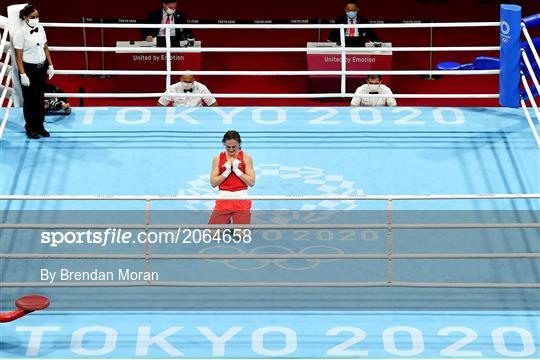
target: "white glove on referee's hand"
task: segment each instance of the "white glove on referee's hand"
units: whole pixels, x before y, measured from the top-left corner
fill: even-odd
[[[21,85],[27,87],[31,86],[30,85],[30,81],[29,77],[25,74],[21,74]]]
[[[235,159],[232,164],[233,166],[233,171],[239,178],[242,174],[243,176],[243,173],[239,168],[241,161],[237,159]]]
[[[223,166],[225,169],[225,171],[220,175],[224,178],[226,178],[231,174],[232,170],[232,166],[231,163],[227,161]]]
[[[47,72],[48,76],[48,79],[51,80],[53,78],[54,74],[54,68],[51,64],[48,68]]]

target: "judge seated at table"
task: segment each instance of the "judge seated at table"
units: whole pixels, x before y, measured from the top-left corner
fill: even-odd
[[[168,91],[171,95],[163,94],[158,101],[158,106],[168,106],[170,105],[180,107],[198,107],[207,106],[211,107],[218,106],[218,102],[212,95],[208,88],[203,84],[196,81],[193,75],[189,74],[186,74],[181,77],[181,81],[171,86]],[[200,94],[200,96],[182,96],[182,94]],[[180,96],[170,96],[175,94]]]
[[[148,24],[187,24],[186,14],[177,8],[177,0],[162,0],[162,8],[149,13],[147,21]],[[143,29],[142,34],[144,39],[149,42],[153,42],[153,38],[157,38],[157,47],[165,47],[166,45],[165,28],[153,28],[151,29]],[[171,47],[180,47],[180,42],[189,39],[194,39],[193,33],[190,29],[172,28],[170,31]]]
[[[351,106],[398,106],[392,91],[388,86],[382,84],[382,75],[369,75],[366,80],[366,84],[364,84],[357,89],[351,101]],[[387,97],[378,97],[376,98],[364,96],[369,94],[380,95],[387,95]]]
[[[354,28],[346,28],[345,33],[346,47],[364,47],[366,42],[380,42],[380,40],[376,34],[372,29]],[[345,7],[345,14],[335,20],[335,24],[348,24],[352,25],[361,24],[369,24],[368,19],[358,15],[358,7],[355,0],[347,0]],[[341,42],[339,29],[334,29],[330,32],[328,41],[340,44]]]

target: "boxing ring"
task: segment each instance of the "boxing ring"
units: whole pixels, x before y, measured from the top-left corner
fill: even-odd
[[[13,96],[3,114],[1,145],[1,308],[5,312],[19,295],[39,292],[52,300],[50,308],[1,325],[0,352],[2,359],[21,358],[332,358],[540,358],[540,223],[540,162],[538,128],[539,113],[528,80],[540,89],[531,58],[540,63],[533,45],[522,55],[529,72],[521,77],[525,85],[515,108],[398,107],[394,108],[286,107],[164,108],[130,107],[74,107],[71,116],[47,117],[50,139],[26,140],[21,108],[12,107]],[[244,149],[253,156],[257,181],[248,198],[253,199],[252,225],[207,225],[217,194],[207,183],[212,159],[221,149],[221,136],[230,128],[241,132]],[[346,75],[368,75],[343,68],[340,94],[213,94],[219,97],[352,97],[345,92]],[[242,72],[218,73],[199,71],[203,75],[304,76],[310,72]],[[414,97],[500,97],[496,94],[396,94],[395,98]],[[65,94],[70,97],[157,97],[161,94]],[[500,70],[444,71],[449,76],[498,75]],[[212,229],[243,230],[238,237],[212,239]],[[499,22],[462,24],[406,24],[410,26],[501,26]],[[116,48],[66,48],[50,46],[51,51],[112,51]],[[170,62],[166,71],[151,72],[165,77],[166,84],[182,72],[171,71]],[[437,71],[388,71],[380,73],[409,75],[444,73]],[[44,24],[61,27],[101,27],[107,24]],[[172,53],[189,50],[167,48],[138,50]],[[89,71],[57,70],[58,75],[82,75]],[[107,71],[107,75],[145,75],[130,71]],[[252,51],[307,51],[303,48],[260,49]],[[468,51],[467,47],[434,49],[434,51]],[[396,51],[422,51],[426,48],[392,48]],[[219,28],[225,25],[191,25],[195,28]],[[6,65],[0,78],[12,81]],[[396,24],[373,24],[368,27],[400,27]],[[12,92],[6,85],[1,102]],[[347,25],[339,26],[343,40]],[[525,101],[530,100],[534,120]],[[81,280],[76,273],[89,275]]]

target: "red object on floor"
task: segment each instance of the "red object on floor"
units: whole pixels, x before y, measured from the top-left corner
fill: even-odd
[[[44,296],[38,295],[27,295],[16,300],[16,306],[20,309],[24,310],[28,312],[40,310],[47,308],[51,304],[48,298]]]
[[[27,295],[16,300],[16,305],[18,309],[0,314],[0,323],[10,322],[22,317],[31,312],[44,309],[50,305],[50,301],[47,297],[39,295]]]

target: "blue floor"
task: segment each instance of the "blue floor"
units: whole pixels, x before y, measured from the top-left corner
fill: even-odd
[[[52,138],[35,141],[27,140],[23,131],[20,111],[13,109],[1,146],[2,194],[38,194],[145,195],[212,194],[208,179],[212,157],[222,150],[221,137],[226,130],[235,129],[243,135],[244,150],[253,156],[258,177],[256,186],[251,193],[255,195],[314,195],[337,194],[348,195],[540,193],[540,161],[538,149],[521,110],[480,108],[355,108],[200,108],[196,109],[130,108],[79,108],[69,117],[48,117],[46,126],[52,133]],[[396,203],[397,209],[506,209],[538,207],[538,202],[516,201],[467,201],[431,202]],[[327,202],[302,203],[292,202],[255,203],[257,209],[334,209],[385,208],[386,204],[358,204]],[[32,203],[9,203],[9,208],[39,209],[90,208],[104,209],[104,204]],[[174,207],[182,209],[209,209],[213,203],[178,204]],[[141,209],[141,205],[107,204],[106,208],[130,208]],[[163,207],[170,209],[173,205],[166,203]]]
[[[241,132],[244,150],[254,158],[257,180],[251,195],[343,195],[540,193],[540,153],[521,110],[490,108],[167,108],[75,108],[71,115],[46,118],[51,138],[31,141],[25,138],[20,109],[13,109],[0,145],[0,194],[27,195],[214,195],[208,181],[212,157],[222,150],[220,141],[224,132],[232,128]],[[6,288],[1,291],[0,306],[6,311],[15,298],[30,291],[46,294],[53,301],[50,309],[0,327],[0,357],[82,358],[88,356],[158,358],[165,357],[263,357],[464,358],[538,358],[540,354],[540,289],[350,288],[145,288]],[[163,281],[385,281],[387,274],[387,260],[183,261],[152,260],[151,265]],[[350,234],[331,229],[307,233],[292,230],[273,237],[256,232],[252,244],[237,246],[192,244],[185,246],[167,244],[152,247],[151,254],[184,253],[322,253],[387,253],[385,230]],[[487,253],[540,252],[539,229],[471,230],[394,230],[394,253]],[[444,260],[394,260],[395,281],[540,283],[540,261],[534,259]],[[538,222],[539,200],[483,200],[395,201],[395,222]],[[3,222],[41,221],[86,223],[91,221],[120,223],[127,217],[141,217],[145,202],[77,201],[2,201]],[[386,202],[366,201],[254,201],[254,220],[287,223],[297,210],[305,217],[323,214],[331,224],[357,220],[356,213],[368,223],[386,222]],[[1,260],[1,281],[42,281],[40,269],[90,271],[95,268],[112,272],[120,267],[143,271],[148,264],[142,260]],[[39,242],[37,230],[19,231],[3,230],[0,248],[3,253],[143,253],[142,245],[97,247],[90,245],[49,247]],[[152,203],[152,210],[198,210],[187,213],[204,224],[213,201],[163,201]],[[209,340],[211,331],[217,338],[227,333],[232,337],[223,348]],[[30,336],[46,325],[40,342]]]

